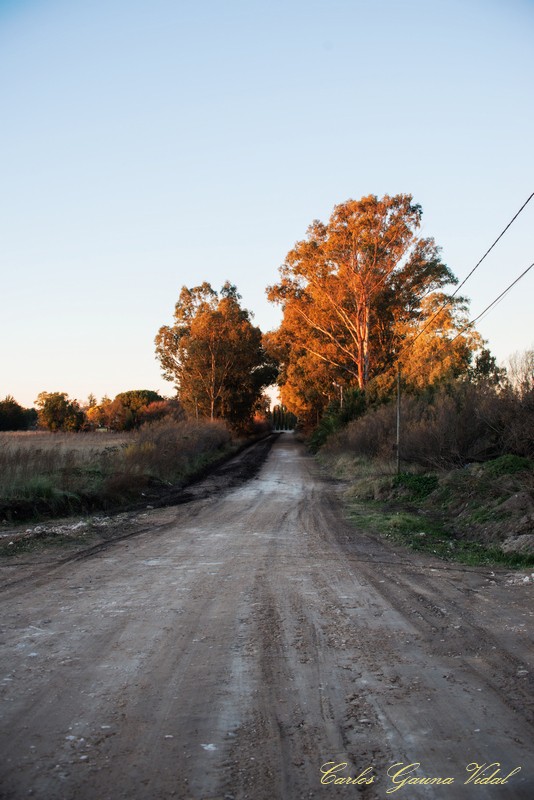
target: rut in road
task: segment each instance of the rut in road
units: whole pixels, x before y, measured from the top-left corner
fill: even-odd
[[[150,512],[151,530],[136,538],[120,540],[88,558],[56,567],[47,577],[12,585],[2,593],[2,733],[1,798],[11,800],[33,796],[50,800],[164,800],[168,798],[253,798],[260,800],[348,796],[361,790],[367,798],[388,798],[395,781],[388,773],[394,763],[421,765],[411,776],[449,778],[455,784],[401,785],[393,796],[415,798],[533,798],[532,753],[531,651],[529,588],[483,570],[466,570],[396,549],[372,535],[352,529],[343,519],[334,484],[321,476],[315,461],[289,433],[280,437],[260,471],[242,486],[177,507]],[[521,766],[506,784],[465,784],[471,763],[500,763],[500,777]],[[354,778],[365,772],[360,785],[321,784],[321,767],[328,762],[347,765],[337,775]]]

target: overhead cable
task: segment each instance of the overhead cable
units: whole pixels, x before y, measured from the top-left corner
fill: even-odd
[[[523,271],[512,283],[479,314],[465,326],[451,339],[446,343],[450,344],[466,330],[471,327],[501,301],[504,297],[511,289],[516,284],[534,267],[534,261],[530,266]]]
[[[446,306],[449,305],[452,299],[465,284],[507,231],[522,212],[534,196],[534,191],[524,203],[484,254],[462,282],[458,286],[455,290],[438,309],[434,314],[426,323],[416,336],[400,351],[399,356],[413,345],[415,342],[431,324]]]

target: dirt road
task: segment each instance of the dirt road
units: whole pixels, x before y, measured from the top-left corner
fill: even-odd
[[[147,512],[145,531],[71,563],[30,565],[0,596],[3,623],[1,637],[1,798],[11,800],[32,796],[44,800],[166,800],[170,798],[262,799],[363,796],[368,798],[521,799],[534,797],[532,670],[532,583],[508,574],[451,565],[397,549],[344,523],[333,483],[321,477],[315,463],[289,433],[278,439],[260,471],[248,483],[180,506]],[[333,779],[359,777],[360,784],[335,784]],[[442,783],[413,783],[420,778],[440,778]],[[322,774],[328,761],[338,771]],[[1,573],[13,580],[13,565]]]

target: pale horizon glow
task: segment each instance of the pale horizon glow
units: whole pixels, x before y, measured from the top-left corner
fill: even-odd
[[[370,194],[410,193],[423,208],[423,236],[434,236],[450,269],[462,280],[534,189],[532,142],[534,5],[526,0],[420,0],[369,2],[362,0],[292,0],[288,2],[156,0],[149,4],[98,0],[89,4],[52,0],[12,0],[0,3],[0,69],[2,73],[0,144],[0,262],[1,266],[0,399],[9,395],[28,408],[41,391],[63,391],[83,403],[91,392],[99,398],[131,389],[152,389],[171,397],[174,385],[163,380],[154,353],[154,336],[161,325],[170,324],[180,288],[208,281],[217,289],[230,279],[263,332],[278,326],[281,311],[267,302],[264,287],[275,282],[284,257],[314,219],[327,220],[335,204]],[[470,316],[475,317],[533,261],[534,199],[461,292],[470,298]],[[533,269],[477,327],[501,364],[513,353],[533,348],[532,303]]]

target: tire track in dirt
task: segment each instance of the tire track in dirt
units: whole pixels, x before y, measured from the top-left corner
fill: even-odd
[[[532,699],[526,695],[532,640],[529,628],[528,586],[507,585],[505,575],[490,576],[487,570],[452,568],[396,548],[367,532],[351,528],[341,515],[334,483],[323,480],[314,461],[290,435],[282,435],[252,480],[178,507],[150,512],[142,523],[147,531],[35,576],[3,592],[2,668],[0,672],[2,800],[20,800],[32,794],[50,800],[246,800],[346,797],[359,790],[373,800],[389,797],[387,769],[395,762],[421,762],[420,775],[455,775],[456,787],[409,786],[400,797],[466,800],[522,800],[534,796],[530,757]],[[462,786],[467,762],[502,761],[503,768],[524,767],[510,786]],[[368,786],[320,785],[321,766],[327,762],[346,763],[345,777],[369,769],[375,780]]]

